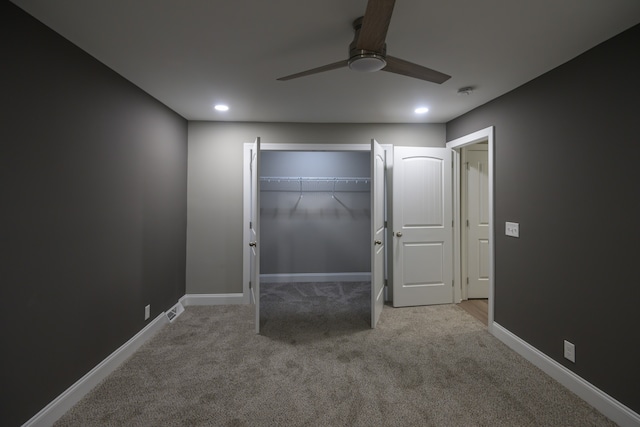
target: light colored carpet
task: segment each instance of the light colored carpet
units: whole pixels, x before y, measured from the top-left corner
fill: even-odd
[[[612,422],[490,335],[478,321],[455,305],[405,308],[384,308],[378,327],[374,330],[369,329],[367,284],[357,283],[274,286],[263,295],[263,334],[255,335],[252,306],[189,307],[174,323],[166,327],[58,421],[57,426],[443,426],[613,426]]]

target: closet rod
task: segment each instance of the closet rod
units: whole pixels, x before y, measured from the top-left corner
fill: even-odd
[[[268,177],[260,177],[260,181],[273,181],[296,182],[302,181],[305,182],[324,182],[343,181],[352,182],[361,181],[366,184],[371,179],[368,177],[294,177],[272,176]]]

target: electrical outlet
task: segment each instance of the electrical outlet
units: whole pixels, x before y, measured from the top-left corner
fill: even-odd
[[[575,345],[572,343],[566,340],[564,340],[564,357],[574,363],[575,363]]]
[[[519,238],[519,223],[510,222],[506,222],[505,225],[505,234],[508,236]]]
[[[145,310],[144,315],[145,315],[144,319],[147,320],[150,318],[150,305],[146,305],[148,306],[145,306]]]

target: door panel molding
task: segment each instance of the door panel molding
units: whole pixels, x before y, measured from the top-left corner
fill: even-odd
[[[393,198],[393,265],[394,287],[393,306],[398,307],[452,303],[454,298],[453,279],[453,235],[452,212],[452,150],[442,147],[394,147]]]

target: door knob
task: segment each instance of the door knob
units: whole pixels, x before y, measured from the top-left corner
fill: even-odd
[[[377,245],[381,245],[382,243],[383,242],[379,240],[375,240],[374,244],[375,243]]]
[[[251,247],[255,247],[257,246],[257,242],[253,241],[254,242],[250,242],[249,245]]]
[[[401,232],[396,232],[396,236],[398,237],[402,237],[403,233]]]

